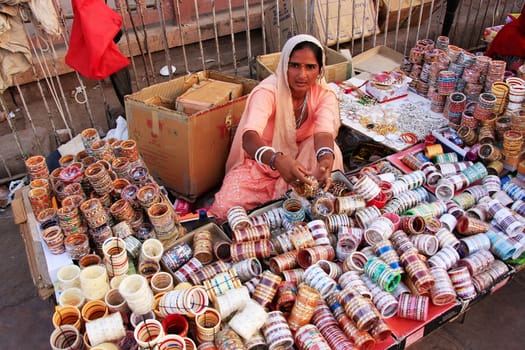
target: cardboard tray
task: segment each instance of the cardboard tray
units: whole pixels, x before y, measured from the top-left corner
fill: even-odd
[[[445,127],[437,130],[432,130],[432,135],[436,137],[437,140],[447,149],[456,153],[462,157],[463,158],[464,158],[467,152],[465,149],[455,144],[446,137],[443,134],[451,129],[449,127]]]
[[[356,73],[366,72],[369,73],[377,73],[383,71],[391,71],[397,68],[399,68],[403,61],[404,55],[386,46],[379,45],[360,54],[352,58],[353,67]]]
[[[209,223],[195,229],[192,231],[187,233],[183,236],[164,248],[165,252],[174,246],[186,243],[193,248],[193,238],[196,232],[203,230],[207,230],[211,233],[212,237],[213,245],[220,241],[224,241],[231,242],[231,240],[224,232],[219,226],[214,223]],[[165,265],[163,260],[161,258],[160,264],[163,270],[173,275],[173,272]]]

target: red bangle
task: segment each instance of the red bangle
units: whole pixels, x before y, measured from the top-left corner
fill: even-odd
[[[379,192],[379,194],[368,202],[367,201],[367,206],[372,206],[372,205],[376,206],[376,208],[380,209],[384,207],[387,201],[387,197],[384,192]]]

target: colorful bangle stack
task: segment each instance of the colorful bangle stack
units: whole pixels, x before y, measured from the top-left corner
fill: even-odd
[[[456,293],[451,280],[446,270],[440,267],[433,267],[429,269],[431,274],[434,278],[435,282],[434,286],[430,289],[430,295],[433,305],[446,305],[451,303],[455,301],[456,297]]]
[[[354,216],[356,221],[360,228],[365,228],[369,226],[373,221],[381,216],[381,211],[375,206],[370,206],[365,208],[364,208],[357,211],[356,212]]]
[[[364,271],[364,265],[365,265],[368,258],[365,254],[359,251],[355,251],[355,252],[350,253],[344,261],[343,263],[343,267],[344,271],[355,271],[361,273]]]
[[[307,324],[300,328],[295,334],[295,342],[299,350],[312,350],[316,349],[323,350],[331,350],[330,346],[317,328],[317,327],[311,324]]]
[[[458,261],[458,266],[466,266],[472,276],[474,276],[488,269],[491,264],[495,261],[495,257],[490,251],[486,250],[480,250]]]
[[[289,233],[290,240],[293,245],[295,249],[299,249],[311,247],[315,246],[315,242],[311,232],[308,227],[304,224],[296,224],[293,228]]]
[[[252,241],[236,243],[232,243],[230,246],[230,250],[231,256],[233,262],[238,262],[245,259],[252,258],[256,258],[263,259],[267,258],[271,256],[274,250],[271,241],[266,239],[267,240]]]
[[[282,275],[285,281],[287,281],[292,282],[296,284],[300,284],[303,281],[304,269],[300,268],[295,268],[297,269],[286,270],[281,272]]]
[[[425,296],[416,295],[408,294],[402,294],[399,299],[397,315],[402,318],[419,321],[425,321],[428,317],[429,297]]]
[[[367,298],[371,299],[372,295],[369,289],[365,283],[363,277],[366,277],[360,273],[356,271],[347,271],[340,276],[338,282],[342,289],[348,288],[352,288],[356,290],[361,295]]]
[[[435,283],[434,279],[430,273],[428,268],[426,264],[420,258],[417,253],[417,250],[411,249],[400,255],[400,259],[408,275],[411,282],[415,287],[418,293],[424,293],[430,290]]]
[[[399,257],[391,244],[390,240],[382,240],[374,244],[373,248],[377,257],[379,257],[383,261],[398,274],[402,274],[404,271],[400,263]],[[420,235],[415,237],[422,236]]]
[[[205,266],[199,270],[195,272],[190,274],[188,278],[194,285],[202,284],[203,281],[211,278],[220,273],[226,272],[230,268],[230,264],[223,261],[219,260]],[[186,245],[188,248],[190,247]],[[191,253],[191,248],[190,251]],[[163,258],[164,260],[164,255]]]
[[[350,348],[354,345],[340,328],[337,321],[327,305],[321,300],[316,306],[312,319],[312,323],[318,328],[322,336],[329,344],[331,349],[346,349]]]
[[[389,239],[392,234],[394,230],[394,225],[391,220],[385,217],[381,216],[376,218],[372,221],[370,223],[364,231],[363,238],[369,245],[373,245],[385,239]]]
[[[416,248],[420,253],[429,256],[431,256],[438,252],[439,246],[439,242],[438,238],[434,235],[430,234],[421,234],[419,235],[415,235],[410,237],[411,240]]]
[[[298,250],[294,250],[272,257],[269,261],[269,265],[270,269],[273,273],[278,274],[286,270],[294,269],[297,265],[297,260]]]
[[[480,233],[472,236],[466,237],[460,239],[460,243],[459,250],[464,256],[468,256],[478,251],[483,250],[489,250],[491,247],[491,242],[488,235],[484,233]],[[492,231],[487,231],[490,232]]]
[[[469,300],[475,298],[477,294],[474,285],[473,285],[471,276],[466,266],[459,266],[447,271],[457,296],[465,300]]]
[[[204,287],[210,299],[213,300],[217,297],[225,294],[228,290],[236,289],[242,287],[241,282],[234,269],[229,270],[218,274],[211,278],[204,281],[203,282]]]
[[[282,312],[280,311],[273,311],[268,313],[268,318],[262,328],[263,335],[267,341],[268,347],[269,350],[286,349],[291,348],[294,343],[293,337],[287,322]]]
[[[332,260],[336,257],[335,251],[331,245],[326,245],[322,246],[315,246],[310,248],[300,249],[297,255],[297,262],[301,267],[305,269],[310,266],[321,260]]]
[[[203,267],[202,263],[197,259],[193,256],[188,262],[183,265],[176,271],[173,274],[176,280],[180,283],[184,282],[188,282],[191,275],[200,271]]]
[[[40,155],[35,155],[37,156],[32,156],[25,160],[25,165],[27,170],[30,178],[30,180],[41,179],[45,179],[49,178],[49,170],[47,166],[45,157]]]
[[[447,270],[456,265],[456,263],[461,259],[457,251],[449,245],[443,247],[434,255],[429,258],[427,262],[430,267],[438,266]]]
[[[263,239],[270,239],[270,229],[268,224],[261,224],[259,225],[255,225],[238,230],[233,230],[232,235],[233,240],[237,242],[252,241]]]
[[[364,271],[366,275],[370,277],[373,281],[379,284],[382,288],[388,292],[393,291],[401,279],[401,275],[395,271],[386,264],[380,259],[375,257],[371,257],[367,262],[364,267]]]
[[[282,281],[279,286],[276,296],[276,301],[275,305],[276,309],[286,314],[290,314],[296,300],[297,292],[297,285],[293,282],[286,281]]]
[[[161,259],[164,264],[167,268],[173,272],[177,271],[179,268],[185,264],[192,258],[193,254],[191,247],[186,243],[182,243],[171,248],[164,252]]]
[[[241,282],[245,282],[252,279],[252,278],[260,276],[262,273],[262,268],[261,264],[258,259],[251,258],[253,259],[247,259],[236,263],[232,265],[232,269],[235,271]]]
[[[97,162],[88,166],[84,172],[87,179],[97,194],[101,196],[107,193],[111,193],[113,190],[113,181],[104,165],[101,162]]]
[[[344,261],[349,254],[356,251],[362,240],[363,234],[363,230],[359,228],[348,227],[346,226],[342,226],[339,231],[337,237],[336,252],[336,256],[339,261]]]
[[[152,205],[147,211],[149,219],[155,230],[157,238],[162,241],[166,241],[176,237],[181,234],[178,226],[176,222],[176,216],[175,212],[172,207],[168,204],[163,202],[159,202]]]
[[[314,312],[316,306],[319,299],[319,293],[314,289],[304,284],[299,286],[297,296],[289,317],[288,318],[288,322],[289,326],[292,331],[297,331],[301,327],[309,323]]]
[[[210,263],[213,259],[213,246],[212,235],[210,231],[203,229],[195,232],[193,239],[193,253],[194,257],[198,259],[203,265]]]
[[[314,264],[309,267],[304,271],[303,278],[303,282],[313,288],[319,292],[322,298],[324,298],[333,292],[336,287],[336,282],[319,266]]]
[[[328,231],[325,223],[321,220],[311,220],[313,221],[309,221],[306,225],[309,229],[311,232],[314,239],[315,245],[329,245],[330,241]]]
[[[524,248],[518,249],[520,244],[516,245],[516,240],[508,236],[502,232],[498,231],[489,230],[486,234],[490,241],[490,249],[493,254],[503,260],[514,258],[518,258],[523,250]],[[518,237],[517,235],[513,238]]]
[[[253,295],[253,299],[263,306],[266,310],[271,304],[273,299],[276,294],[282,279],[281,277],[269,271],[264,271],[259,282],[256,287]]]
[[[394,296],[390,293],[385,291],[371,279],[364,274],[363,279],[372,296],[371,299],[383,319],[391,318],[397,313],[398,302]]]
[[[336,294],[338,302],[344,307],[346,315],[352,319],[357,327],[361,331],[367,331],[373,328],[379,317],[376,309],[370,300],[360,295],[355,289],[349,288],[345,288]]]
[[[246,228],[251,226],[251,222],[248,216],[246,211],[243,207],[239,206],[234,206],[229,209],[227,215],[229,227],[233,230],[238,230]]]
[[[42,231],[42,238],[46,244],[51,254],[58,255],[64,253],[66,250],[64,244],[64,235],[60,227],[55,225],[56,226],[50,226],[46,228]]]
[[[205,290],[200,287],[195,286],[186,289],[169,291],[161,297],[158,308],[162,317],[175,313],[179,314],[192,316],[204,314],[209,302],[208,296]]]

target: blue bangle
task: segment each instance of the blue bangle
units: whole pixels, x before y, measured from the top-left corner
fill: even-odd
[[[274,153],[271,158],[269,162],[269,167],[270,165],[271,170],[277,170],[274,165],[274,164],[276,160],[277,156],[282,155],[283,155],[283,152],[279,152],[281,151],[277,152],[274,152]]]

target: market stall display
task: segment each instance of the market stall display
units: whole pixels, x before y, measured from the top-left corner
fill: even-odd
[[[521,129],[492,130],[501,114],[518,128],[522,109],[514,108],[522,85],[516,78],[505,83],[515,90],[513,98],[499,96],[498,83],[502,67],[462,51],[442,39],[420,41],[403,67],[412,78],[408,101],[397,100],[383,104],[362,105],[356,96],[340,91],[342,120],[359,126],[399,152],[350,173],[333,172],[331,185],[326,192],[319,183],[296,185],[285,197],[249,212],[239,205],[229,209],[226,223],[207,223],[187,233],[162,187],[152,180],[133,140],[101,140],[92,129],[81,133],[86,151],[63,161],[60,169],[49,172],[39,156],[26,161],[32,185],[23,193],[38,221],[37,229],[48,256],[65,257],[55,275],[58,306],[53,319],[56,330],[49,337],[53,349],[115,348],[120,349],[263,349],[312,349],[312,344],[321,349],[400,349],[468,308],[472,304],[508,281],[523,262],[525,247],[525,180],[525,165],[509,168],[509,155],[520,158],[523,145]],[[439,137],[428,137],[444,123],[472,148],[461,154]]]

